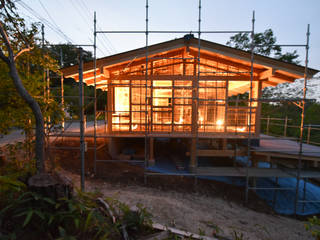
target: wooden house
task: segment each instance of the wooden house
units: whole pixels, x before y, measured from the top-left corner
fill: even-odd
[[[247,139],[250,131],[251,138],[258,142],[260,131],[261,101],[262,88],[296,80],[304,77],[305,67],[284,62],[271,58],[255,54],[251,65],[251,52],[244,51],[204,40],[199,41],[191,35],[187,35],[181,38],[126,52],[98,59],[96,63],[96,87],[107,92],[107,130],[101,134],[106,134],[111,138],[144,138],[146,134],[150,139],[150,153],[151,165],[153,158],[153,141],[157,138],[178,138],[189,139],[190,147],[188,152],[191,157],[190,169],[196,167],[196,156],[232,156],[239,153],[228,149],[227,144],[234,139]],[[93,62],[86,62],[83,68],[83,82],[88,85],[94,85],[94,71]],[[220,140],[219,144],[212,149],[197,150],[195,139]],[[71,77],[79,81],[78,65],[62,69],[65,78]],[[318,72],[313,69],[308,69],[309,78]]]

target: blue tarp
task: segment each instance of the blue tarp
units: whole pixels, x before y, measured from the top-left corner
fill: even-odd
[[[290,188],[290,190],[257,190],[256,192],[258,196],[266,201],[269,205],[273,207],[276,212],[280,214],[290,215],[294,214],[295,199],[296,191],[296,178],[279,178],[277,186],[275,178],[256,178],[256,187],[265,187]],[[189,173],[187,169],[188,162],[185,162],[185,170],[178,170],[173,162],[168,159],[163,158],[161,159],[157,159],[155,166],[147,168],[149,170],[155,172],[171,174],[184,174]],[[320,187],[311,183],[301,180],[299,184],[299,200],[314,201],[320,201]],[[298,203],[297,215],[305,215],[320,214],[320,203]],[[239,186],[245,186],[245,179],[238,177],[200,177],[203,178],[218,181]],[[238,163],[246,164],[246,158],[237,158]],[[259,167],[270,167],[268,163],[259,163]],[[304,190],[304,185],[306,186],[305,191]]]

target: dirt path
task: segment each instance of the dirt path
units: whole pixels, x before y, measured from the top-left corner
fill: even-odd
[[[165,191],[154,188],[135,185],[127,185],[106,182],[100,179],[87,179],[86,186],[87,191],[99,190],[106,197],[112,197],[133,207],[140,203],[152,213],[154,221],[169,226],[174,227],[196,233],[203,232],[208,236],[212,236],[216,229],[219,229],[218,234],[224,236],[228,239],[234,239],[235,231],[239,237],[242,233],[244,237],[238,239],[261,239],[265,240],[270,239],[312,239],[304,227],[304,222],[293,219],[271,214],[260,213],[247,208],[238,203],[226,201],[219,197],[205,196],[201,194],[193,193],[185,193],[167,190]],[[79,182],[79,175],[66,172],[65,173],[74,181],[77,186]]]

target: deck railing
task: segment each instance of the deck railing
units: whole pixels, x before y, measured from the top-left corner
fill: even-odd
[[[276,136],[281,137],[292,137],[297,139],[298,141],[300,129],[300,125],[296,125],[293,123],[291,123],[293,120],[287,117],[283,118],[276,118],[268,116],[266,117],[262,117],[261,120],[261,133],[268,135]],[[312,124],[305,124],[304,127],[304,135],[303,133],[304,138],[303,138],[305,143],[310,144],[316,145],[320,145],[320,125]]]

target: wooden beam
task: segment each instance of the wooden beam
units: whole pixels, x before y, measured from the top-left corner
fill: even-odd
[[[278,84],[288,82],[292,82],[296,79],[295,78],[276,72],[276,69],[272,68],[269,69],[259,74],[259,78],[262,80],[268,80],[266,81],[270,82],[270,85],[275,86],[277,85]],[[275,85],[274,84],[272,85],[271,83],[275,83]]]
[[[287,80],[282,78],[276,77],[269,77],[268,80],[270,82],[276,83],[277,84],[289,82],[293,82],[295,80]]]
[[[205,51],[216,56],[222,55],[228,57],[227,61],[231,61],[231,65],[236,63],[230,59],[238,60],[237,66],[241,64],[250,71],[250,65],[243,64],[244,61],[250,63],[250,52],[243,51],[219,44],[203,40],[201,40],[202,51],[201,55],[208,54],[203,52]],[[304,67],[270,58],[259,55],[255,55],[255,66],[266,66],[280,70],[298,78],[303,77]],[[97,60],[97,67],[109,66],[113,65],[113,66],[132,61],[133,58],[141,59],[145,59],[145,48],[140,48],[134,50],[102,58]],[[196,49],[198,44],[198,38],[191,39],[187,45],[184,38],[181,38],[149,46],[150,57],[152,55],[160,54],[165,51],[173,51],[177,49],[182,49],[186,47],[190,48]],[[69,75],[77,74],[78,70],[78,65],[73,66],[62,69],[61,70],[67,78],[71,76]],[[84,71],[93,69],[93,61],[84,64]],[[315,74],[319,71],[317,70],[309,68],[310,76]]]
[[[88,71],[90,72],[87,72],[83,74],[83,79],[86,80],[84,79],[89,79],[94,78],[94,72],[92,71]],[[79,78],[78,74],[77,74],[70,76],[76,80],[74,81],[79,81]],[[96,74],[96,76],[99,76],[100,74],[100,69],[97,69]],[[68,77],[70,77],[69,75]]]
[[[216,55],[210,55],[205,53],[201,53],[201,58],[203,58],[214,61],[220,63],[221,63],[232,66],[234,67],[243,69],[249,72],[250,70],[251,72],[251,67],[249,63],[248,64],[248,65],[243,64],[238,62],[225,59],[221,58]],[[198,55],[198,52],[194,50],[191,49],[189,53],[195,57],[199,56]]]
[[[147,80],[197,80],[198,78],[197,76],[189,75],[184,76],[180,75],[149,75]],[[228,81],[250,81],[250,76],[219,76],[213,75],[211,76],[200,76],[200,81],[205,80],[210,80],[215,81],[213,80]],[[145,80],[145,75],[121,75],[116,77],[116,80]],[[258,78],[260,77],[255,77],[254,76],[253,81],[262,81]]]
[[[142,58],[134,60],[134,58],[133,57],[130,61],[122,62],[121,64],[110,66],[112,67],[107,67],[107,70],[111,71],[109,72],[120,70],[124,70],[128,68],[140,65],[145,65],[146,61],[145,57]],[[148,59],[149,58],[159,58],[160,61],[161,59],[162,58],[168,58],[173,57],[177,55],[182,55],[183,51],[183,48],[179,48],[172,51],[159,53],[153,55],[149,55]],[[152,61],[156,61],[156,59],[152,59]],[[181,60],[182,62],[182,59]]]
[[[259,78],[262,79],[268,79],[270,77],[274,76],[274,75],[276,71],[276,69],[272,68],[269,69],[264,71],[259,74]]]
[[[98,84],[102,82],[106,82],[107,84],[108,80],[108,79],[101,75],[97,76],[96,77],[96,84]],[[91,85],[94,84],[94,77],[90,78],[84,80],[87,85]]]
[[[215,157],[228,157],[241,156],[245,156],[247,155],[247,151],[241,150],[236,150],[238,151],[232,150],[222,150],[224,149],[218,150],[208,150],[198,149],[197,152],[197,156],[202,157],[208,157],[206,156]]]
[[[265,81],[264,83],[263,81],[263,88],[266,87],[270,86],[274,87],[278,85],[278,83],[273,82],[269,81]]]

